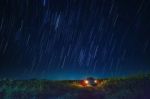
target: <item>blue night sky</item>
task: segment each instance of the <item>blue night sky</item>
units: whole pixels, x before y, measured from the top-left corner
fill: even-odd
[[[150,0],[0,0],[0,78],[25,79],[35,78],[54,79],[80,79],[88,76],[101,77],[113,77],[133,74],[150,72]]]

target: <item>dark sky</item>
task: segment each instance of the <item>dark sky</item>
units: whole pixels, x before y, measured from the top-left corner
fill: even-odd
[[[150,70],[150,0],[0,0],[0,78],[6,78],[4,77],[19,79],[37,78],[56,79],[80,79],[88,76],[103,77],[107,77],[118,76],[149,72]]]

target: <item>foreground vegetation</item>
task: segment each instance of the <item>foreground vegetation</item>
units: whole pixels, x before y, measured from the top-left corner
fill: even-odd
[[[150,99],[149,89],[150,87],[150,75],[148,74],[149,75],[144,75],[140,76],[123,78],[117,78],[111,79],[99,80],[99,83],[97,87],[84,87],[80,85],[79,81],[59,81],[39,80],[34,80],[36,79],[28,80],[7,80],[9,79],[1,80],[0,83],[0,99],[92,99],[90,98],[95,99]]]

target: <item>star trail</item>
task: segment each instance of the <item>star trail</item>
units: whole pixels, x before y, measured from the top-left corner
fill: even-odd
[[[104,77],[113,77],[141,73],[145,73],[150,71],[150,4],[150,0],[81,0],[1,0],[0,3],[0,78],[13,78],[20,79],[35,78],[58,79],[79,79],[83,78],[87,76]]]

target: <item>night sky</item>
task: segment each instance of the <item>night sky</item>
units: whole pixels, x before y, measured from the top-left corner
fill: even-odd
[[[80,79],[88,76],[101,77],[112,77],[136,74],[141,73],[145,73],[150,71],[150,0],[0,0],[0,78],[25,79],[35,78],[50,79]]]

